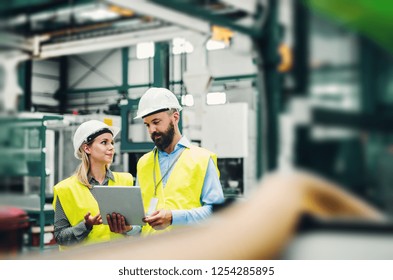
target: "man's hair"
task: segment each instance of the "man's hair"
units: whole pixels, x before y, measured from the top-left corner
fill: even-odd
[[[172,108],[170,109],[166,112],[170,115],[171,115],[176,112],[179,112],[179,110],[175,108]]]

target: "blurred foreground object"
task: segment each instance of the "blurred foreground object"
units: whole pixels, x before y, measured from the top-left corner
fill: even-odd
[[[320,12],[371,39],[388,51],[393,53],[393,35],[392,37],[393,23],[392,19],[393,13],[393,1],[389,0],[376,0],[372,1],[368,0],[304,0],[304,2],[312,8]]]
[[[29,227],[29,218],[24,210],[16,207],[8,206],[0,206],[0,260],[5,256],[11,255],[9,256],[15,255],[21,252],[23,245],[23,237],[24,233]]]
[[[176,259],[281,259],[286,248],[293,240],[304,216],[309,215],[326,221],[340,219],[344,221],[370,222],[382,226],[388,222],[385,216],[375,208],[345,191],[333,183],[308,173],[290,173],[266,175],[260,184],[258,189],[250,200],[239,202],[219,212],[205,223],[197,226],[186,227],[156,236],[151,236],[141,239],[129,239],[103,244],[92,245],[87,249],[80,248],[65,252],[41,256],[33,256],[33,258],[64,259]],[[335,258],[340,259],[338,254]]]
[[[373,221],[355,220],[351,219],[341,220],[323,220],[314,218],[309,216],[305,216],[300,223],[297,234],[294,239],[284,251],[280,259],[313,260],[391,260],[393,257],[393,222],[380,223]]]

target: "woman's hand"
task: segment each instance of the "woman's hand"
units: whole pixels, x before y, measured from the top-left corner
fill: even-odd
[[[97,215],[93,217],[89,211],[84,217],[85,222],[86,226],[88,229],[92,229],[93,225],[97,225],[102,224],[102,218],[100,214],[97,214]]]
[[[111,231],[117,233],[124,233],[131,230],[132,228],[132,226],[127,224],[126,223],[124,216],[119,213],[117,213],[113,212],[110,216],[110,214],[107,214],[107,220]]]

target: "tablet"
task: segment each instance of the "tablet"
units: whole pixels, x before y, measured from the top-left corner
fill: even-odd
[[[93,190],[96,199],[98,203],[103,222],[103,224],[108,224],[106,217],[106,215],[114,212],[122,214],[125,218],[127,224],[132,225],[140,225],[142,226],[146,224],[142,220],[145,216],[142,198],[141,191],[139,186],[102,186],[98,185],[94,186]]]

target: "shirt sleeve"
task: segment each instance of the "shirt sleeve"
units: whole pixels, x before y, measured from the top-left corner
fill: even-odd
[[[83,221],[73,227],[72,227],[65,214],[59,199],[57,199],[56,203],[56,207],[54,217],[54,233],[57,244],[62,245],[72,245],[80,242],[87,237],[87,236],[91,231],[91,229],[88,229]]]
[[[200,207],[188,210],[172,210],[172,225],[183,225],[195,223],[199,222],[209,217],[212,213],[213,205],[216,204],[220,204],[224,202],[224,197],[222,188],[217,172],[216,167],[212,159],[210,159],[204,181],[201,197],[201,202],[202,206]]]
[[[139,236],[141,232],[142,227],[138,225],[134,225],[131,230],[126,232],[125,234],[128,236]]]

